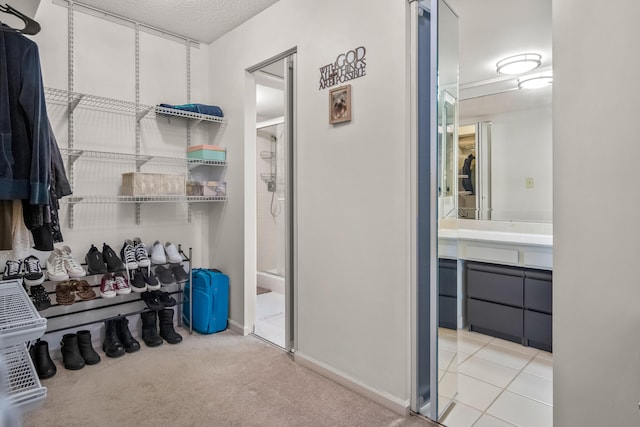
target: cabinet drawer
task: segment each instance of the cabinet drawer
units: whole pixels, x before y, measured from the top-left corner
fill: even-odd
[[[443,295],[453,297],[457,297],[457,261],[453,260],[439,259],[439,269],[438,271],[439,275],[438,279],[439,289],[439,295]]]
[[[536,278],[525,277],[524,282],[525,289],[524,308],[539,311],[550,314],[552,313],[552,281],[534,279]]]
[[[501,336],[506,335],[518,339],[523,336],[523,310],[516,308],[470,299],[467,300],[467,314],[468,322],[472,328],[477,327],[484,330],[498,332]]]
[[[457,298],[453,297],[443,296],[439,296],[439,326],[451,329],[457,329]]]
[[[467,291],[469,297],[519,307],[523,307],[523,278],[524,274],[522,270],[502,267],[468,265],[467,276]]]
[[[524,310],[524,334],[529,346],[549,351],[551,351],[552,343],[552,315],[540,313]]]

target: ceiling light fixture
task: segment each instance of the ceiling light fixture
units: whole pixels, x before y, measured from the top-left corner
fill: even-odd
[[[518,79],[518,89],[535,89],[544,87],[552,84],[553,79],[551,71],[544,73],[538,73],[522,77]]]
[[[533,53],[526,53],[512,56],[498,61],[496,65],[498,73],[511,75],[518,74],[533,70],[541,65],[541,55]]]

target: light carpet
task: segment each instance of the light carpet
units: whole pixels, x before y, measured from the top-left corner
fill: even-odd
[[[184,337],[183,343],[175,345],[164,344],[155,348],[148,348],[143,343],[140,351],[114,359],[108,358],[99,350],[102,360],[99,364],[74,371],[63,369],[60,360],[55,360],[58,371],[55,376],[42,382],[48,389],[48,395],[42,407],[26,414],[23,419],[23,426],[185,426],[258,426],[262,427],[305,426],[428,426],[435,425],[417,416],[403,417],[294,362],[288,354],[251,336],[244,337],[229,331],[211,335],[188,334],[183,328],[176,328]]]

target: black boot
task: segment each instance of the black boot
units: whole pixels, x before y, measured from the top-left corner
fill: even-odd
[[[116,319],[116,327],[118,338],[124,347],[127,353],[131,353],[139,350],[140,346],[139,342],[133,338],[128,327],[128,319],[125,317],[121,317],[123,318]]]
[[[56,367],[49,354],[47,341],[39,340],[31,346],[30,354],[39,378],[42,379],[46,379],[55,375],[57,371]]]
[[[164,309],[158,312],[159,322],[159,335],[166,340],[169,344],[176,344],[182,341],[182,336],[177,333],[174,329],[173,324],[173,309]]]
[[[108,357],[116,358],[121,356],[125,354],[125,348],[119,340],[117,333],[117,327],[116,320],[107,320],[105,323],[105,338],[103,344],[103,350]]]
[[[91,337],[90,331],[86,330],[82,330],[77,332],[78,344],[79,350],[82,357],[87,365],[94,365],[100,362],[100,357],[93,347]]]
[[[65,368],[71,370],[77,370],[81,369],[85,366],[85,362],[80,353],[78,345],[77,334],[64,334],[61,344],[61,350],[63,358],[63,363]]]
[[[161,345],[163,343],[163,339],[158,335],[157,324],[157,316],[156,311],[146,311],[141,313],[142,327],[142,338],[145,343],[148,347],[153,347]]]

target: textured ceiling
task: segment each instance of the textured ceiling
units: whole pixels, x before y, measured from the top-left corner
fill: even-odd
[[[279,0],[108,0],[82,0],[75,3],[82,3],[155,27],[202,42],[209,43],[251,18],[278,1]]]

